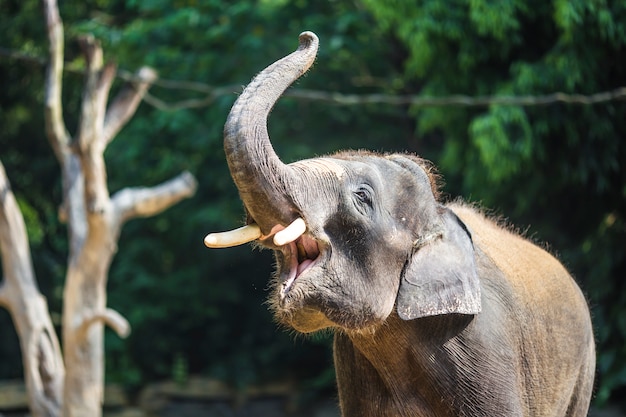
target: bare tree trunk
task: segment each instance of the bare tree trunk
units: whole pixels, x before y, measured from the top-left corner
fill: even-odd
[[[109,266],[114,255],[122,224],[131,217],[154,215],[195,192],[195,180],[191,174],[186,173],[160,186],[148,189],[126,189],[111,198],[108,193],[106,168],[103,155],[107,145],[134,113],[143,96],[156,77],[156,73],[148,68],[141,69],[137,75],[141,81],[122,90],[107,110],[107,104],[110,88],[116,73],[116,68],[113,64],[104,65],[102,48],[92,36],[83,37],[80,42],[87,65],[86,83],[84,88],[79,129],[75,138],[69,137],[63,121],[60,96],[62,59],[62,26],[55,0],[44,0],[50,43],[50,70],[47,77],[46,122],[48,138],[62,166],[64,190],[64,207],[67,213],[71,242],[64,296],[63,323],[63,341],[66,370],[64,389],[64,416],[71,417],[87,416],[100,417],[103,397],[104,365],[103,346],[103,323],[109,325],[123,338],[129,333],[129,324],[120,314],[106,307],[106,285]]]
[[[130,325],[120,314],[106,307],[106,285],[109,267],[116,250],[121,228],[128,219],[155,215],[181,200],[195,194],[196,179],[188,171],[158,186],[149,188],[127,188],[110,197],[107,185],[106,167],[103,155],[106,147],[132,116],[156,76],[153,70],[144,67],[137,74],[140,81],[123,88],[107,109],[109,91],[116,74],[115,64],[104,65],[101,46],[93,37],[87,36],[80,40],[87,65],[86,82],[83,94],[80,124],[74,139],[68,132],[64,123],[61,99],[64,39],[62,23],[55,0],[43,0],[49,42],[50,60],[46,76],[45,115],[46,135],[61,166],[64,198],[59,215],[68,225],[69,251],[62,320],[64,368],[57,337],[53,329],[46,303],[36,285],[23,219],[11,191],[3,168],[0,163],[0,247],[5,278],[0,285],[0,304],[10,311],[19,335],[31,405],[31,411],[35,417],[63,415],[69,417],[101,417],[104,380],[103,323],[109,325],[123,338],[130,333]]]
[[[61,408],[61,394],[64,375],[64,369],[58,340],[49,315],[46,299],[40,293],[36,283],[24,220],[11,189],[2,164],[0,162],[0,250],[2,261],[4,279],[0,286],[0,306],[7,308],[11,315],[17,331],[20,342],[24,368],[25,379],[32,414],[36,417],[49,417],[58,416]]]

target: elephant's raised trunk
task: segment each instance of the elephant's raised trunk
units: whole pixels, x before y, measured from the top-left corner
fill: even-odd
[[[258,74],[244,90],[233,106],[224,127],[224,147],[231,174],[246,208],[250,215],[259,226],[264,235],[269,235],[276,224],[288,224],[297,217],[296,209],[289,196],[289,191],[296,181],[291,169],[280,160],[271,145],[267,129],[267,118],[276,101],[291,84],[308,70],[315,58],[318,46],[318,37],[310,32],[303,32],[299,38],[299,46],[296,51],[271,65]]]

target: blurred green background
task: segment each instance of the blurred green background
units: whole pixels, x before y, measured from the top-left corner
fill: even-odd
[[[352,94],[378,93],[430,97],[454,95],[541,95],[556,92],[591,94],[626,86],[626,2],[606,0],[388,0],[292,0],[84,0],[60,1],[60,12],[65,25],[67,66],[80,70],[82,63],[75,36],[90,31],[102,41],[106,60],[116,61],[121,69],[133,71],[146,64],[156,69],[162,80],[192,81],[215,87],[234,86],[204,106],[174,110],[143,103],[135,117],[106,151],[111,193],[126,186],[155,185],[187,169],[199,178],[197,195],[154,218],[133,221],[125,226],[109,278],[109,305],[127,317],[134,331],[126,341],[106,333],[106,381],[119,383],[132,391],[156,380],[206,374],[241,387],[289,378],[319,396],[335,390],[329,334],[301,338],[277,328],[264,304],[273,263],[271,254],[246,247],[210,251],[202,245],[204,234],[241,225],[244,214],[222,152],[222,126],[238,91],[261,69],[295,49],[299,32],[312,29],[321,38],[320,51],[314,68],[293,87]],[[493,105],[464,107],[375,104],[347,105],[285,97],[276,106],[268,124],[277,153],[287,162],[349,148],[415,152],[435,162],[446,180],[445,195],[477,202],[503,216],[558,255],[575,276],[591,302],[598,346],[598,380],[594,404],[626,403],[626,104],[623,99],[591,105],[556,103],[540,106]],[[37,0],[0,0],[0,155],[26,220],[39,284],[49,300],[52,317],[59,323],[67,252],[66,229],[56,218],[61,198],[60,173],[43,131],[43,65],[33,61],[15,58],[13,51],[45,58],[47,43],[41,7]],[[0,380],[22,377],[18,341],[7,311],[0,311]],[[70,131],[76,126],[83,80],[79,72],[66,71],[64,79],[65,118]],[[174,83],[160,83],[149,92],[167,103],[204,98],[207,92]]]

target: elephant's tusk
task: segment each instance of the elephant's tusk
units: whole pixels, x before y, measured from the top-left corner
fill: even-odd
[[[306,224],[302,218],[297,218],[288,226],[284,229],[278,232],[274,236],[273,241],[275,245],[280,246],[290,243],[294,241],[300,237],[306,230]]]
[[[207,235],[204,240],[205,245],[210,248],[225,248],[244,244],[257,239],[262,235],[261,231],[258,225],[254,224],[250,224],[233,230],[219,233],[212,233]]]

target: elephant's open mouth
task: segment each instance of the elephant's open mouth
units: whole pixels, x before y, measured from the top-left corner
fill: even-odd
[[[287,275],[282,284],[281,295],[284,296],[288,293],[294,284],[296,279],[317,263],[320,257],[320,249],[317,241],[307,234],[303,234],[296,240],[282,247],[281,249],[285,258],[285,267],[288,268],[288,275],[283,272],[283,276]]]
[[[280,263],[279,275],[282,279],[281,295],[282,299],[289,293],[297,278],[319,263],[322,253],[330,253],[321,249],[317,239],[306,233],[306,224],[302,218],[298,218],[286,227],[274,226],[279,230],[273,234],[264,237],[259,226],[253,223],[231,231],[210,234],[205,237],[205,244],[209,247],[228,247],[243,244],[254,240],[258,240],[282,254],[282,259]],[[322,244],[322,248],[327,246]]]

